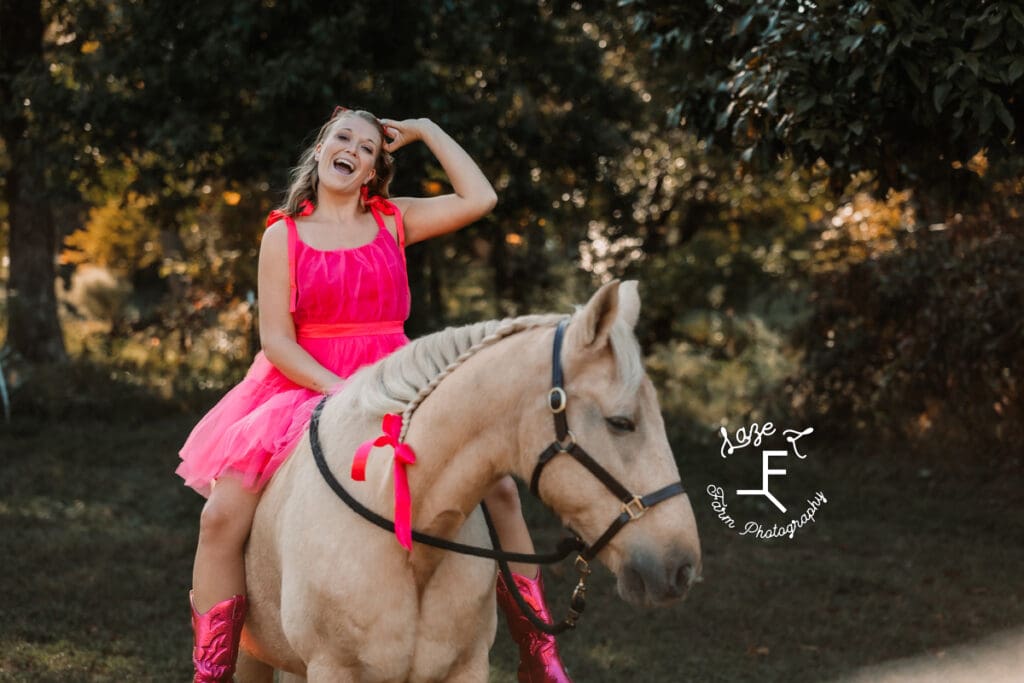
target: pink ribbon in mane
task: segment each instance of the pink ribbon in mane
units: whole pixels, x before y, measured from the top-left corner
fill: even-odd
[[[417,458],[412,448],[399,440],[402,424],[402,416],[398,414],[385,414],[382,423],[383,434],[360,445],[354,456],[351,471],[351,478],[356,481],[364,481],[367,461],[372,448],[391,446],[394,450],[394,495],[395,499],[394,514],[395,535],[402,546],[411,552],[412,546],[411,517],[411,498],[405,466],[415,464]]]

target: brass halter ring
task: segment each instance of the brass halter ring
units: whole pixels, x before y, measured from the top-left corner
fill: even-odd
[[[556,441],[555,444],[560,452],[567,452],[575,446],[576,442],[576,438],[574,434],[571,430],[567,430],[566,438],[562,441]]]

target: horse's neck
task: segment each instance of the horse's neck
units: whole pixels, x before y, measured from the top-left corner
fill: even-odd
[[[540,331],[532,330],[512,336],[473,356],[441,383],[414,414],[408,431],[408,441],[417,451],[417,463],[408,470],[414,501],[414,521],[427,526],[440,516],[456,511],[468,516],[494,482],[506,473],[524,474],[518,431],[522,407],[529,394],[536,393],[540,401],[550,369],[545,369],[527,339]]]

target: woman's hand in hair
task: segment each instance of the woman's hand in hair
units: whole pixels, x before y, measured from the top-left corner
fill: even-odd
[[[430,119],[424,118],[400,120],[381,119],[380,121],[388,137],[383,146],[387,152],[392,153],[404,146],[416,141],[422,140],[430,133],[430,129],[437,127]]]

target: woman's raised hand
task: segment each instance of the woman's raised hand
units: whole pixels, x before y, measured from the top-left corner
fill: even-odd
[[[466,151],[439,126],[426,117],[399,121],[381,119],[386,139],[382,148],[391,153],[414,141],[422,141],[440,163],[452,187],[452,192],[428,197],[398,197],[393,200],[402,211],[407,245],[459,229],[481,218],[493,209],[497,201],[496,193],[480,169]]]
[[[391,153],[412,142],[423,140],[428,128],[434,125],[428,118],[418,118],[399,121],[387,119],[379,119],[388,137],[384,142],[383,146],[386,151]]]

